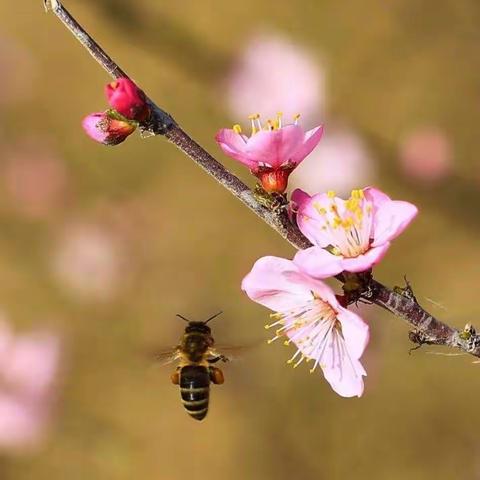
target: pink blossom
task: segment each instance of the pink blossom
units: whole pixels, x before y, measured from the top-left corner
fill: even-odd
[[[6,150],[4,157],[5,161],[2,170],[2,178],[9,202],[14,209],[31,218],[43,218],[65,205],[69,195],[69,179],[65,164],[55,151],[48,144],[43,138],[32,137],[24,140],[13,148]]]
[[[350,198],[346,200],[336,197],[333,192],[311,196],[300,190],[293,191],[292,200],[297,209],[297,223],[303,234],[312,242],[314,246],[298,252],[293,261],[304,271],[317,278],[327,278],[343,271],[360,272],[368,270],[380,261],[386,253],[392,240],[402,233],[416,215],[418,211],[416,207],[408,202],[392,200],[380,190],[371,187],[361,190],[353,190]]]
[[[264,187],[269,191],[276,191],[281,193],[285,190],[287,177],[297,166],[318,145],[323,133],[323,127],[319,126],[305,132],[296,119],[294,124],[282,125],[282,118],[280,114],[275,121],[268,121],[266,130],[262,128],[258,115],[251,116],[252,132],[250,137],[242,134],[240,125],[236,125],[231,129],[223,129],[218,132],[215,139],[225,154],[235,159],[249,168],[253,174],[260,178]],[[271,172],[284,172],[280,179],[281,183],[278,189],[268,189],[272,179]],[[261,180],[266,176],[266,183]]]
[[[320,59],[316,58],[305,48],[293,40],[281,35],[266,32],[257,34],[252,36],[240,53],[226,81],[226,94],[230,109],[235,117],[245,117],[253,112],[258,112],[266,118],[274,117],[279,106],[286,116],[290,117],[301,111],[308,121],[323,112],[325,100],[325,69]]]
[[[411,178],[419,180],[429,184],[434,184],[439,182],[446,178],[451,173],[452,167],[452,157],[453,155],[451,143],[445,133],[437,127],[431,127],[427,126],[414,131],[405,138],[400,148],[400,162],[404,172]]]
[[[361,396],[364,388],[363,377],[367,374],[359,361],[369,341],[369,327],[359,316],[340,305],[332,290],[320,280],[311,277],[302,271],[291,261],[276,257],[263,257],[255,263],[250,273],[243,279],[242,288],[252,300],[274,311],[272,315],[273,322],[265,328],[275,328],[275,336],[268,343],[282,337],[287,337],[286,344],[294,343],[298,350],[287,362],[295,367],[304,361],[313,361],[312,373],[318,365],[322,368],[325,378],[339,395],[346,397]]]
[[[122,260],[124,256],[122,240],[116,235],[99,224],[78,222],[67,226],[65,230],[61,235],[54,249],[52,259],[52,268],[61,285],[82,299],[103,300],[108,300],[115,294],[121,279],[124,267]]]
[[[9,449],[23,449],[37,446],[45,436],[50,417],[56,376],[58,372],[59,352],[59,341],[55,335],[48,333],[34,333],[18,335],[13,334],[6,323],[2,321],[0,325],[0,448]]]
[[[24,46],[20,44],[12,37],[4,36],[2,32],[0,35],[0,71],[2,75],[2,85],[0,91],[0,104],[15,104],[29,100],[39,83],[37,77],[37,67],[34,56],[31,51]]]
[[[105,92],[110,106],[122,115],[128,119],[140,121],[143,121],[147,119],[149,115],[149,108],[147,104],[145,95],[143,91],[139,89],[133,81],[127,78],[120,78],[106,85]]]
[[[109,146],[116,145],[122,142],[135,130],[136,126],[132,123],[117,119],[112,113],[108,112],[99,112],[90,114],[83,119],[82,126],[88,136],[95,141]]]
[[[308,191],[326,191],[330,189],[334,190],[342,195],[348,194],[355,186],[369,184],[375,176],[375,164],[363,140],[355,131],[345,128],[333,128],[329,127],[318,146],[292,174],[290,181],[290,186]]]

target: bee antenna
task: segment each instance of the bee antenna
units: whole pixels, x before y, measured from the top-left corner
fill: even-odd
[[[176,318],[177,317],[189,323],[191,321],[189,320],[183,316],[179,314],[176,314]]]
[[[210,321],[217,317],[223,313],[223,311],[219,311],[219,312],[215,314],[209,318],[205,321],[204,320],[204,324],[206,324]]]

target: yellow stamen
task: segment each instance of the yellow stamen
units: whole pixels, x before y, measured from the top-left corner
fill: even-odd
[[[252,131],[251,135],[253,135],[258,132],[261,128],[259,119],[260,117],[261,116],[257,113],[255,114],[253,114],[248,117],[251,121],[251,125]]]
[[[332,197],[333,199],[336,195],[335,191],[330,190],[330,191],[327,192],[327,197],[332,199]]]
[[[278,112],[277,115],[277,121],[276,119],[277,128],[282,128],[282,122],[283,112]]]
[[[239,124],[235,124],[234,126],[233,124],[233,129],[237,134],[241,134],[242,130],[240,125]]]
[[[294,120],[294,124],[297,125],[298,123],[298,121],[301,115],[300,114],[296,114],[296,116],[295,114],[293,118]]]

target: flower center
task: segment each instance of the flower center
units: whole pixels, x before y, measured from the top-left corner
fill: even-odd
[[[278,112],[275,120],[268,119],[263,126],[260,120],[260,113],[253,114],[248,117],[251,123],[251,136],[252,136],[262,130],[271,131],[277,130],[281,129],[283,125],[282,122],[283,112]],[[241,134],[242,130],[241,125],[235,124],[232,128],[237,134]],[[301,114],[297,114],[293,117],[294,125],[297,125]]]
[[[287,337],[283,344],[287,346],[293,343],[297,346],[297,350],[294,354],[287,362],[287,364],[293,364],[294,369],[304,361],[308,362],[315,359],[315,363],[309,372],[313,372],[319,363],[327,344],[326,340],[335,328],[341,334],[341,325],[337,318],[337,312],[332,308],[330,304],[324,301],[312,291],[312,298],[304,304],[287,311],[273,313],[269,316],[274,320],[272,323],[265,325],[265,329],[276,328],[274,337],[268,340],[269,344],[282,337]]]
[[[330,200],[330,205],[323,206],[316,201],[313,205],[323,219],[322,225],[320,227],[332,240],[331,247],[329,250],[332,254],[339,255],[349,258],[353,258],[365,253],[369,250],[370,240],[370,235],[373,223],[373,208],[371,202],[367,201],[362,190],[352,190],[350,198],[341,204],[337,204],[335,192],[330,191],[326,194]]]

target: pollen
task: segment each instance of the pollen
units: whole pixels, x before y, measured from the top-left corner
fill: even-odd
[[[327,197],[333,199],[336,195],[335,191],[331,190],[330,189],[327,193]]]
[[[240,125],[239,124],[235,124],[232,129],[234,129],[232,130],[236,132],[234,133],[241,134],[242,130]]]

